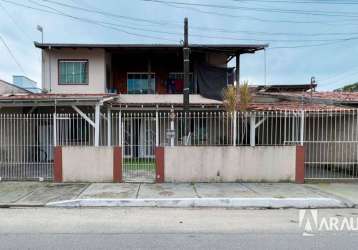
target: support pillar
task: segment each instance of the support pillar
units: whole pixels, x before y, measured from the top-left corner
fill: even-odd
[[[62,147],[60,146],[56,146],[54,149],[54,182],[61,182],[63,181],[62,168]]]
[[[122,174],[122,148],[120,147],[114,147],[113,150],[113,182],[118,183],[122,182],[123,177]]]
[[[164,181],[165,174],[164,171],[165,164],[164,159],[164,147],[156,147],[155,149],[155,153],[156,171],[156,183],[163,183]]]
[[[240,85],[240,54],[236,54],[236,70],[235,74],[236,73],[235,75],[236,85],[238,89]]]
[[[304,184],[305,171],[304,160],[304,147],[302,146],[296,146],[296,169],[295,182],[298,184]]]

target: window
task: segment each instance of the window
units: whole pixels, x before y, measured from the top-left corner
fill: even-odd
[[[128,94],[154,94],[155,92],[155,73],[128,73],[127,76],[127,89]]]
[[[59,60],[59,84],[65,84],[63,85],[70,84],[68,85],[84,84],[88,84],[88,60]]]

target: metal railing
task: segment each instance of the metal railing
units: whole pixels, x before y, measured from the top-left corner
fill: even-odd
[[[44,114],[29,115],[23,114],[0,114],[0,175],[1,179],[10,180],[43,179],[51,179],[53,175],[53,120],[52,115]]]
[[[154,179],[155,175],[155,167],[154,154],[156,146],[260,146],[303,145],[305,150],[306,179],[351,179],[358,178],[358,110],[353,110],[342,111],[308,112],[299,111],[275,112],[238,112],[234,113],[220,112],[124,112],[114,111],[101,114],[99,120],[99,146],[122,146],[124,176],[129,180],[145,178]],[[35,179],[51,179],[53,172],[53,149],[54,145],[73,146],[91,146],[95,145],[96,128],[93,124],[95,117],[94,113],[85,114],[88,119],[77,113],[64,114],[0,114],[0,178],[12,180]]]

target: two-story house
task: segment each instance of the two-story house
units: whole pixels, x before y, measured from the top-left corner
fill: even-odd
[[[173,44],[45,44],[35,43],[35,46],[41,49],[43,54],[42,75],[43,88],[50,94],[121,94],[118,102],[126,105],[135,104],[147,105],[156,104],[171,104],[180,105],[182,101],[183,85],[183,46]],[[239,80],[240,64],[240,54],[251,53],[264,49],[267,45],[217,45],[190,45],[190,89],[192,104],[218,104],[213,99],[220,100],[223,88]],[[236,68],[228,68],[228,63],[236,56]]]

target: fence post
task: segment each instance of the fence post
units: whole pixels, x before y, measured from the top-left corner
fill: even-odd
[[[57,146],[57,114],[58,113],[54,112],[53,117],[53,142],[54,146]]]
[[[250,146],[255,146],[255,139],[256,121],[256,117],[254,113],[251,113],[250,116]]]
[[[96,104],[95,109],[95,146],[98,147],[99,145],[99,140],[100,130],[99,132],[100,124],[100,104]]]
[[[111,139],[112,136],[111,133],[112,135],[111,131],[112,133],[111,129],[112,131],[111,127],[112,123],[111,120],[112,120],[111,118],[112,114],[110,109],[107,109],[107,144],[109,148],[111,145]]]
[[[234,148],[236,146],[237,134],[237,112],[235,111],[233,115],[233,144]]]
[[[122,147],[122,132],[123,134],[122,127],[122,113],[120,110],[119,114],[118,123],[119,128],[118,126],[118,139],[119,141],[118,140],[119,147]]]
[[[302,147],[304,143],[304,110],[302,110],[301,113],[301,124],[300,139],[300,143]]]
[[[155,124],[156,128],[155,133],[156,135],[155,140],[155,144],[157,148],[159,145],[159,114],[157,110],[156,112],[156,121],[155,119],[156,123]]]

